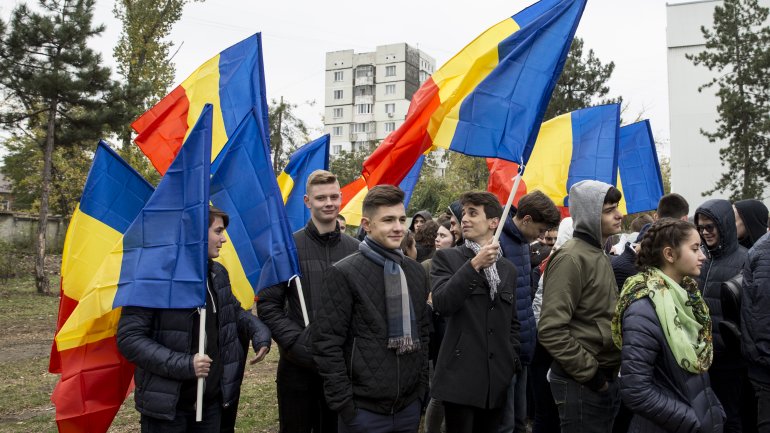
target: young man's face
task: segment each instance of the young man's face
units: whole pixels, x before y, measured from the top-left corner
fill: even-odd
[[[711,219],[703,215],[698,215],[697,222],[697,229],[703,240],[709,248],[715,248],[719,243],[720,239],[719,232],[717,228],[716,223]]]
[[[527,242],[533,242],[542,236],[546,233],[547,229],[546,223],[542,222],[538,223],[534,221],[530,215],[525,215],[521,221],[521,225],[517,225],[518,229],[522,234]]]
[[[455,238],[455,242],[460,239],[462,238],[462,234],[461,225],[460,223],[454,215],[452,215],[450,219],[450,231],[454,237]]]
[[[622,226],[622,215],[618,208],[618,202],[613,204],[604,204],[602,208],[601,225],[602,237],[605,238],[620,233]]]
[[[549,247],[553,247],[557,238],[557,230],[550,230],[546,231],[543,237],[543,244]]]
[[[339,183],[335,181],[334,183],[310,186],[304,198],[305,205],[309,208],[313,219],[323,224],[331,224],[336,220],[341,204],[341,195]]]
[[[413,219],[413,226],[415,233],[421,230],[425,223],[425,219],[421,216],[415,216]]]
[[[745,225],[740,214],[735,206],[733,206],[736,224],[737,235],[738,239],[743,239],[746,235],[746,230]]]
[[[399,249],[406,230],[406,218],[405,209],[402,202],[397,205],[391,206],[381,206],[375,209],[371,215],[362,217],[362,224],[369,237],[384,247],[391,249]]]
[[[463,205],[462,232],[464,238],[476,242],[482,241],[492,233],[496,229],[499,222],[499,218],[487,218],[484,208],[480,205],[468,204]]]
[[[222,217],[217,216],[209,227],[208,234],[208,258],[211,259],[219,257],[219,250],[226,241],[224,233],[225,228]]]

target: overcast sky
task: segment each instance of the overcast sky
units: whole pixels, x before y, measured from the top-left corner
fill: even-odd
[[[400,0],[356,1],[312,1],[209,0],[187,5],[182,18],[175,26],[171,38],[179,49],[175,57],[177,84],[202,63],[223,49],[260,30],[263,36],[265,70],[268,99],[283,97],[298,104],[315,99],[315,107],[304,106],[300,114],[320,134],[322,123],[325,52],[352,48],[357,52],[373,51],[377,45],[404,42],[418,47],[435,58],[438,67],[487,28],[531,4],[532,0],[453,0],[431,1]],[[622,95],[628,106],[624,119],[632,120],[640,113],[650,119],[656,139],[667,143],[669,138],[668,101],[666,62],[666,0],[589,0],[577,33],[603,62],[615,61],[616,67],[610,85],[612,96]],[[106,25],[106,31],[90,44],[103,53],[104,61],[113,65],[112,50],[120,34],[120,24],[112,14],[113,1],[98,0],[95,21]],[[5,20],[18,0],[0,0],[0,16]]]

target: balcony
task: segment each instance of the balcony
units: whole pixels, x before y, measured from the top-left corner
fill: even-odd
[[[374,77],[372,76],[364,76],[362,77],[356,77],[354,81],[354,85],[356,86],[369,85],[374,85]]]
[[[353,104],[355,105],[364,104],[373,104],[374,102],[374,96],[372,95],[356,95],[355,97],[354,95],[354,100]]]
[[[376,132],[361,132],[357,133],[352,131],[350,134],[350,142],[365,142],[372,141],[376,140]]]

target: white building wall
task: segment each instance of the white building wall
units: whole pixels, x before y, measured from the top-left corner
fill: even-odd
[[[690,204],[691,213],[708,198],[728,198],[726,193],[714,193],[708,197],[703,197],[702,192],[712,189],[727,167],[721,167],[719,149],[725,146],[725,142],[712,143],[700,133],[701,129],[711,132],[716,130],[718,117],[717,108],[719,101],[715,94],[717,87],[706,88],[699,92],[698,88],[716,76],[716,71],[712,72],[703,66],[696,66],[684,56],[705,51],[705,43],[700,27],[712,27],[714,7],[723,3],[717,0],[705,0],[667,5],[667,48],[670,125],[671,179],[672,191],[681,194]],[[759,0],[761,6],[770,7],[770,0]],[[766,191],[765,196],[770,196],[770,191]]]

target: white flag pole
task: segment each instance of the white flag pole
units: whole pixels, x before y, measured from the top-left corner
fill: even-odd
[[[296,285],[299,299],[305,327],[309,326],[309,318],[305,301],[304,294],[302,286],[301,281],[298,274],[291,278],[296,281]]]
[[[508,198],[499,224],[495,233],[493,241],[498,242],[511,208],[513,200],[518,189],[521,179],[524,166],[520,164],[520,167],[515,178],[513,178],[513,186],[510,193]]]
[[[205,355],[205,333],[206,311],[205,304],[204,307],[200,309],[200,315],[198,353],[201,357]],[[199,377],[197,381],[196,416],[196,422],[202,422],[203,397],[205,378]]]

